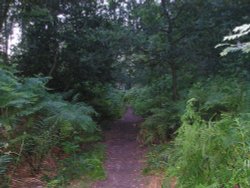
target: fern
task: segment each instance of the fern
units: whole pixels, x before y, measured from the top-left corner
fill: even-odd
[[[19,152],[20,148],[22,148],[20,158],[25,158],[34,173],[40,170],[43,159],[54,146],[59,146],[68,140],[77,144],[80,143],[76,139],[80,134],[87,133],[92,135],[98,129],[92,118],[97,115],[94,109],[84,103],[71,103],[64,100],[63,99],[60,94],[51,94],[45,86],[49,78],[34,77],[32,78],[22,78],[16,77],[13,70],[4,67],[0,67],[0,90],[1,94],[0,99],[0,126],[2,139],[8,140],[13,151]],[[9,162],[7,155],[1,155],[1,159],[3,170],[1,170],[2,174],[6,168],[4,164]],[[87,134],[85,139],[89,139]]]
[[[92,132],[96,130],[96,125],[93,120],[92,121],[91,115],[97,115],[93,108],[89,107],[87,107],[84,103],[72,104],[62,101],[45,101],[43,104],[44,108],[48,115],[44,120],[46,122],[60,126],[61,124],[68,123],[76,128],[79,127],[83,130],[88,132]]]
[[[7,169],[7,165],[11,162],[12,158],[8,153],[9,152],[4,152],[5,148],[6,148],[6,144],[2,143],[0,143],[0,177],[4,175]]]
[[[141,124],[140,128],[140,132],[138,137],[141,142],[145,144],[164,143],[169,139],[173,137],[174,133],[180,124],[180,117],[183,112],[184,107],[183,100],[176,102],[172,102],[172,97],[169,93],[170,87],[170,80],[169,75],[164,75],[158,80],[153,81],[150,85],[140,88],[135,87],[128,91],[125,96],[125,100],[132,105],[136,113],[142,115],[146,120]]]
[[[248,164],[250,157],[249,147],[250,139],[249,135],[250,131],[250,116],[245,113],[241,113],[221,112],[220,118],[214,119],[211,115],[208,120],[201,118],[204,114],[204,106],[208,103],[204,101],[199,107],[199,100],[194,98],[188,101],[185,114],[182,117],[182,125],[178,131],[178,135],[174,142],[174,147],[170,153],[169,159],[169,166],[168,171],[171,176],[178,176],[178,187],[227,187],[233,187],[238,184],[241,187],[250,187],[250,169]],[[230,103],[224,103],[222,99],[222,105],[227,105]],[[220,91],[225,91],[225,88],[222,87]],[[232,109],[233,112],[239,112],[235,109]],[[210,112],[209,111],[205,117],[209,116]],[[210,100],[208,96],[206,98]]]
[[[236,113],[242,110],[243,105],[245,100],[244,95],[246,88],[243,84],[236,79],[232,78],[225,79],[221,77],[216,77],[212,79],[209,79],[204,82],[196,84],[192,87],[189,94],[189,98],[196,98],[198,101],[197,107],[200,107],[200,111],[203,118],[207,120],[212,116],[218,117],[221,113],[226,112]]]
[[[179,124],[178,125],[178,120],[180,117],[174,115],[174,112],[166,108],[158,108],[150,110],[153,114],[145,119],[146,120],[142,123],[141,128],[139,134],[139,140],[145,144],[162,143],[167,141],[171,136],[177,128]]]

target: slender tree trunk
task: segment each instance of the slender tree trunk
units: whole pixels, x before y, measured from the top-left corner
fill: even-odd
[[[4,25],[6,18],[7,20],[7,14],[9,10],[10,5],[12,1],[13,0],[3,0],[3,2],[1,2],[0,9],[1,9],[0,12],[0,32],[1,32],[3,28],[3,23]]]
[[[10,8],[10,6],[13,1],[14,0],[0,0],[1,1],[0,6],[0,34],[1,32],[0,40],[0,44],[2,47],[2,51],[1,51],[4,62],[6,65],[8,62],[8,56],[9,40],[8,42],[10,32],[8,26],[8,12]]]
[[[171,59],[173,59],[175,55],[173,51],[174,48],[175,50],[175,45],[172,38],[173,32],[172,26],[173,24],[173,18],[171,18],[171,12],[167,9],[167,5],[169,5],[170,1],[168,0],[161,0],[161,4],[163,13],[163,15],[165,18],[167,26],[166,35],[168,40],[169,46],[170,46],[168,52],[170,60]],[[173,63],[169,63],[170,68],[172,77],[172,98],[175,102],[176,101],[179,99],[178,89],[177,68],[175,62],[171,62]]]
[[[9,31],[8,26],[9,28],[7,21],[8,20],[5,20],[4,29],[4,33],[3,31],[4,35],[4,52],[6,55],[7,57],[8,55],[9,41]]]
[[[178,80],[177,73],[177,69],[175,64],[170,64],[171,73],[172,77],[172,98],[175,102],[176,101],[179,99],[178,88],[178,83],[177,78]]]
[[[55,71],[58,61],[59,49],[56,49],[55,55],[54,56],[53,63],[48,75],[50,78],[52,76],[54,71]]]

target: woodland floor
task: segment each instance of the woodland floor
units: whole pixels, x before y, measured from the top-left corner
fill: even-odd
[[[126,112],[123,116],[122,119],[115,122],[111,125],[111,129],[105,133],[105,144],[107,147],[107,159],[105,165],[107,176],[106,180],[95,183],[91,188],[161,188],[159,178],[150,176],[143,176],[142,172],[145,160],[144,158],[146,150],[146,148],[140,146],[136,139],[138,131],[138,123],[142,122],[142,118],[134,115],[132,108],[129,107]]]

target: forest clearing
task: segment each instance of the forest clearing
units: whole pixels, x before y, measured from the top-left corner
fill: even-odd
[[[0,188],[250,188],[250,0],[52,0],[0,0]]]

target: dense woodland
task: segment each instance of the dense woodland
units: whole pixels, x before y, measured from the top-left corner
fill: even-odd
[[[106,178],[103,166],[105,147],[100,143],[103,139],[103,131],[109,129],[107,122],[120,118],[127,105],[132,106],[136,113],[146,119],[140,126],[138,137],[140,143],[150,148],[147,157],[148,161],[144,171],[149,174],[159,173],[164,175],[163,187],[169,187],[172,179],[176,178],[176,187],[185,188],[250,188],[250,36],[250,0],[86,0],[0,0],[0,187],[12,187],[16,170],[28,164],[31,174],[35,175],[44,171],[43,162],[48,156],[57,160],[58,167],[54,176],[44,174],[42,179],[48,187],[65,187],[71,180],[85,176],[88,181]],[[15,46],[10,46],[10,39],[18,28],[20,32],[19,42]]]

